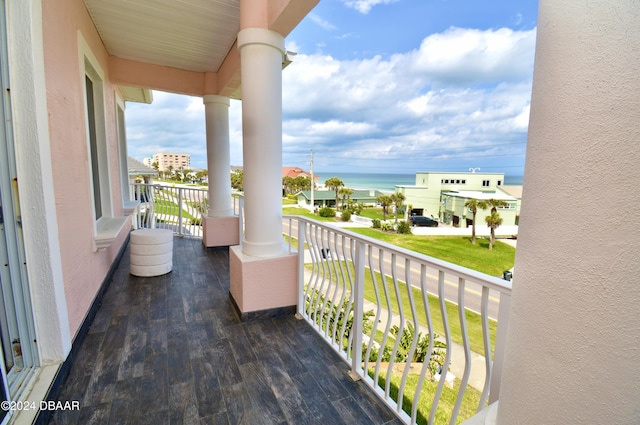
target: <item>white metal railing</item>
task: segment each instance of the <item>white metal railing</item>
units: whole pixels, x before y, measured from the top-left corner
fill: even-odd
[[[141,201],[134,212],[134,228],[159,228],[170,229],[179,236],[202,237],[202,219],[208,208],[208,201],[207,190],[156,184],[152,185],[136,183],[132,185],[135,200]]]
[[[498,399],[501,370],[511,291],[510,282],[413,252],[306,218],[286,216],[283,225],[283,231],[296,239],[299,258],[299,290],[298,311],[351,366],[350,376],[364,380],[387,405],[406,423],[458,423]],[[453,406],[444,406],[443,398],[455,399]],[[442,395],[453,390],[456,397]],[[452,373],[458,378],[451,382]],[[426,394],[433,394],[425,401]],[[444,387],[453,384],[454,389]]]

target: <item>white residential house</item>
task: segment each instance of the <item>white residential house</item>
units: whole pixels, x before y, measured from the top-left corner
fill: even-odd
[[[417,172],[415,185],[396,185],[396,191],[404,194],[406,198],[405,204],[412,206],[412,213],[416,215],[433,216],[444,222],[455,225],[466,224],[462,219],[466,217],[460,207],[454,207],[450,201],[449,207],[443,203],[450,199],[443,197],[445,193],[453,194],[458,193],[482,193],[491,194],[495,197],[501,197],[505,194],[498,190],[504,185],[504,173],[457,172]],[[458,198],[464,198],[461,194]]]

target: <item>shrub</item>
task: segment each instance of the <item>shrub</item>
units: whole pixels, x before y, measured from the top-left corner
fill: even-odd
[[[396,231],[400,234],[411,234],[412,232],[411,226],[409,222],[407,221],[399,221],[397,225]]]
[[[381,230],[386,231],[394,231],[393,224],[387,222],[383,222],[382,224],[381,222]]]
[[[350,221],[351,217],[351,212],[347,210],[346,210],[341,213],[341,220],[345,222],[346,222]]]
[[[319,216],[324,217],[335,217],[336,213],[335,210],[329,207],[324,207],[319,210]]]
[[[381,221],[378,219],[373,219],[372,222],[372,228],[377,228],[377,229],[381,228]]]
[[[363,208],[362,204],[357,203],[353,203],[349,206],[352,214],[360,215],[360,212],[361,214]]]

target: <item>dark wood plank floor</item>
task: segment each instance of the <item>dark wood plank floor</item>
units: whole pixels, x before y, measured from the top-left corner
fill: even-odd
[[[54,425],[73,424],[392,424],[401,423],[369,390],[364,383],[352,381],[346,374],[348,367],[314,332],[305,322],[289,317],[241,323],[229,299],[229,268],[228,248],[204,249],[199,239],[174,238],[174,270],[166,276],[141,278],[129,275],[129,252],[125,253],[95,319],[59,396],[60,401],[80,401],[79,411],[57,411],[49,422]]]

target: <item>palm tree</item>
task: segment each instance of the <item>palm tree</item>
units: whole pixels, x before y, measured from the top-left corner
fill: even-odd
[[[476,244],[476,217],[479,206],[480,208],[480,203],[481,202],[476,199],[468,199],[470,200],[466,201],[464,205],[471,211],[472,215],[472,238],[471,242],[472,244]]]
[[[337,177],[331,177],[324,182],[325,186],[331,190],[335,190],[335,207],[337,211],[338,205],[338,200],[339,196],[338,192],[340,188],[344,186],[344,182],[340,179]]]
[[[490,239],[489,250],[492,250],[493,246],[495,242],[495,229],[502,224],[503,220],[500,216],[496,211],[485,217],[485,221],[487,222],[487,225],[490,229]]]
[[[173,173],[174,167],[171,165],[169,165],[167,169],[169,173],[169,180],[172,180]]]
[[[350,188],[344,187],[340,189],[339,190],[339,194],[342,195],[342,209],[346,208],[345,207],[346,200],[350,198],[350,197],[354,192],[354,190]]]
[[[391,196],[384,194],[380,194],[376,199],[378,203],[382,206],[383,210],[383,220],[387,221],[386,220],[387,209],[393,202]]]
[[[404,201],[406,198],[404,194],[399,192],[396,192],[390,196],[392,202],[395,206],[396,210],[395,215],[395,222],[397,223],[398,219],[398,215],[399,211],[402,206]]]
[[[496,208],[503,208],[508,206],[508,203],[504,200],[500,200],[492,198],[490,199],[478,202],[478,206],[483,209],[491,207],[490,215],[486,216],[485,219],[490,230],[490,241],[489,248],[491,251],[495,242],[495,229],[501,225],[503,220],[499,215]]]

